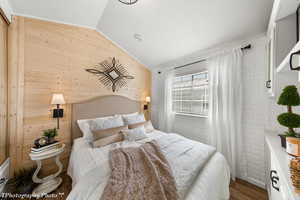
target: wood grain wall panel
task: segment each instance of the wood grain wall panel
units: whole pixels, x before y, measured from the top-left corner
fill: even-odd
[[[8,50],[7,46],[8,32],[8,25],[1,15],[0,18],[0,166],[1,166],[8,156],[8,140],[7,135],[8,137],[7,124],[7,114],[8,104],[7,100],[8,96],[8,66],[7,62]]]
[[[22,61],[24,66],[23,79],[24,77],[24,93],[22,105],[23,117],[22,126],[22,143],[21,148],[17,148],[11,153],[19,155],[20,161],[13,162],[15,168],[33,165],[28,156],[33,140],[41,136],[42,130],[56,127],[56,120],[51,118],[53,106],[50,105],[51,98],[53,93],[63,93],[67,104],[63,106],[65,114],[61,121],[58,139],[66,143],[67,147],[66,152],[62,155],[64,162],[67,162],[71,147],[71,104],[83,101],[100,96],[113,94],[122,95],[135,100],[144,100],[146,96],[150,96],[151,86],[151,74],[149,70],[129,56],[100,34],[94,30],[21,17],[14,17],[13,23],[12,34],[15,38],[19,38],[18,42],[12,42],[14,46],[24,49],[14,52],[11,62],[16,62],[15,66],[21,67]],[[85,70],[111,57],[116,57],[127,69],[129,73],[136,78],[130,81],[127,88],[120,89],[118,92],[114,93],[110,89],[103,86],[94,75],[87,72]],[[54,168],[51,164],[47,169],[50,170]],[[22,81],[15,78],[14,82]],[[22,59],[21,51],[23,53],[24,59]],[[21,57],[21,62],[17,59]]]
[[[23,157],[22,153],[23,147],[23,116],[24,84],[24,37],[25,31],[24,22],[24,18],[13,17],[13,23],[10,24],[8,31],[8,44],[9,48],[8,53],[8,114],[9,116],[8,121],[9,143],[9,155],[11,159],[11,168],[10,172],[13,173],[15,167],[22,165]]]

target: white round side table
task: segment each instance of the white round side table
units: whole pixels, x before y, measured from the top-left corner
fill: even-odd
[[[59,159],[61,153],[63,153],[65,148],[65,144],[62,144],[62,147],[54,150],[50,150],[47,152],[43,152],[41,156],[33,155],[35,154],[29,154],[31,159],[32,160],[37,162],[37,168],[32,178],[33,182],[40,184],[33,190],[32,195],[35,197],[40,197],[45,196],[45,195],[50,193],[59,187],[62,182],[62,178],[58,177],[62,171],[63,170],[63,166]],[[38,178],[38,174],[41,169],[42,165],[42,160],[48,159],[50,158],[55,158],[55,162],[59,169],[56,173],[43,178]]]

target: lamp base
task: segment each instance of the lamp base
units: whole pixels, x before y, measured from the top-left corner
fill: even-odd
[[[53,118],[62,118],[64,113],[64,110],[62,109],[54,109],[53,112]]]
[[[144,110],[148,110],[148,105],[144,105]]]

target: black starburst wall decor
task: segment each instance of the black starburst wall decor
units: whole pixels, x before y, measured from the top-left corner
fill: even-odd
[[[133,76],[129,75],[128,71],[119,62],[119,61],[114,58],[112,58],[104,61],[98,64],[92,69],[86,69],[86,71],[95,75],[99,77],[99,81],[104,85],[107,87],[111,87],[113,92],[115,92],[119,89],[126,86],[127,86],[128,79],[129,80],[135,78]]]

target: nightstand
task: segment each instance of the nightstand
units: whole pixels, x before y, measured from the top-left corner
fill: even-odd
[[[59,187],[62,182],[62,178],[59,177],[59,176],[63,169],[63,166],[59,159],[60,155],[64,152],[65,147],[64,143],[60,148],[54,149],[47,151],[44,152],[40,155],[33,154],[31,153],[29,154],[31,159],[32,160],[37,162],[37,168],[32,178],[33,182],[40,184],[33,190],[32,195],[36,197],[40,197],[50,193]],[[38,174],[41,169],[42,165],[42,161],[51,158],[55,159],[55,162],[59,169],[56,173],[43,178],[38,178]]]

